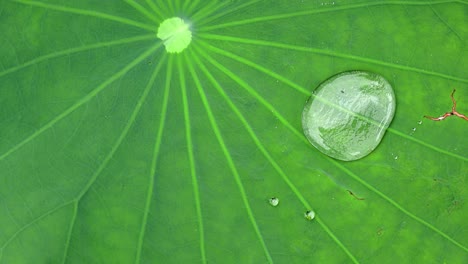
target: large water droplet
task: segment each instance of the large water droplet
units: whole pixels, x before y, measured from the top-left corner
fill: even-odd
[[[395,97],[391,85],[381,76],[373,73],[360,71],[351,71],[338,74],[325,81],[314,91],[312,96],[305,105],[302,116],[302,122],[304,133],[311,144],[323,153],[333,158],[345,161],[357,160],[371,153],[379,144],[393,118],[395,110]]]

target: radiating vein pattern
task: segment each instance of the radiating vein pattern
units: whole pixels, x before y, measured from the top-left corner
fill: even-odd
[[[145,16],[154,22],[158,23],[162,21],[162,19],[157,17],[145,8],[133,0],[125,0],[126,4],[127,3],[134,8],[143,15]]]
[[[155,142],[151,167],[148,184],[148,188],[146,198],[145,209],[138,241],[137,252],[135,263],[141,263],[141,254],[144,241],[144,236],[146,231],[146,227],[148,223],[148,217],[151,204],[151,198],[153,197],[154,185],[154,178],[156,174],[156,166],[160,148],[161,144],[162,135],[164,130],[164,126],[166,117],[169,93],[170,82],[172,73],[171,69],[172,65],[172,59],[167,64],[168,69],[166,77],[166,84],[164,92],[162,107],[161,111],[162,115],[159,123]],[[145,101],[150,90],[152,88],[162,66],[166,61],[166,56],[164,56],[159,62],[146,88],[142,98],[141,102]],[[142,106],[139,104],[138,109]]]
[[[253,0],[242,4],[240,4],[226,11],[220,12],[213,12],[210,16],[205,18],[205,19],[199,21],[199,26],[203,26],[203,25],[215,20],[232,13],[237,12],[255,4],[263,0]],[[201,27],[204,29],[206,29],[206,27]]]
[[[87,183],[84,187],[76,196],[74,200],[75,208],[70,227],[69,235],[67,240],[65,253],[64,258],[64,262],[66,262],[67,254],[70,242],[71,236],[77,216],[79,212],[79,205],[80,201],[83,197],[86,194],[102,172],[107,166],[126,137],[130,129],[134,123],[147,97],[162,66],[165,61],[165,58],[162,58],[157,65],[146,87],[137,103],[126,124],[118,138],[105,158],[95,172],[90,178]],[[159,48],[161,46],[158,45],[154,48],[150,49],[151,53],[154,52],[155,48]]]
[[[467,231],[463,229],[466,219],[466,141],[464,124],[448,121],[413,125],[413,121],[447,98],[444,89],[460,91],[459,107],[464,107],[467,88],[466,31],[468,2],[460,0],[412,1],[364,1],[352,4],[329,1],[300,1],[140,0],[100,1],[11,0],[0,6],[0,30],[7,40],[0,43],[0,253],[0,263],[25,263],[29,261],[61,263],[116,262],[135,263],[309,263],[356,263],[404,262],[408,258],[450,263],[468,262]],[[310,146],[300,128],[300,113],[314,86],[333,74],[356,68],[378,72],[389,77],[397,97],[396,117],[378,150],[361,161],[346,163],[321,155]],[[161,22],[174,16],[188,22],[192,43],[179,53],[167,53],[156,33]],[[313,210],[317,216],[309,222],[303,217],[305,210]],[[279,206],[271,206],[267,201],[273,194],[281,200]],[[419,128],[415,135],[404,132],[414,126]],[[350,190],[366,199],[354,199]],[[389,154],[399,151],[399,160]],[[52,242],[37,243],[53,236]]]
[[[72,48],[65,50],[55,52],[38,57],[28,61],[16,66],[6,69],[0,72],[0,77],[10,74],[23,69],[30,66],[36,65],[42,62],[50,60],[64,56],[68,56],[76,53],[88,51],[95,49],[112,47],[113,46],[127,44],[135,42],[148,40],[155,39],[154,33],[149,35],[146,35],[111,41],[92,44],[79,47]]]
[[[4,159],[19,149],[26,144],[30,142],[43,133],[55,125],[55,124],[63,119],[80,107],[91,100],[103,90],[110,84],[126,74],[130,70],[156,51],[161,46],[161,42],[157,45],[155,45],[150,49],[145,52],[127,65],[121,70],[109,78],[100,85],[67,109],[60,114],[55,117],[47,123],[38,129],[32,134],[0,156],[0,161]]]
[[[203,28],[203,31],[208,31],[216,29],[223,29],[228,27],[251,24],[254,23],[266,22],[291,18],[311,15],[314,14],[335,12],[354,9],[367,8],[374,6],[402,5],[430,6],[438,4],[457,3],[468,4],[464,1],[448,0],[443,0],[441,1],[382,1],[370,3],[362,3],[349,5],[335,6],[327,8],[307,10],[294,12],[290,13],[283,13],[275,15],[267,16],[261,16],[253,18],[226,23],[217,24],[212,26],[207,26]],[[252,1],[252,4],[256,3],[258,1]]]
[[[241,38],[237,37],[203,33],[198,36],[202,37],[206,39],[219,40],[237,43],[249,44],[262,46],[269,47],[279,48],[287,50],[318,54],[334,57],[347,59],[359,61],[373,64],[385,66],[401,70],[411,71],[428,75],[432,75],[450,80],[468,83],[468,79],[457,77],[442,73],[430,71],[423,69],[402,65],[396,64],[374,59],[331,51],[332,50],[326,50],[314,48],[304,47],[282,43],[261,40]]]
[[[464,250],[468,252],[468,248],[452,238],[440,230],[421,218],[417,216],[405,209],[395,201],[366,182],[358,176],[356,174],[352,173],[342,165],[330,158],[328,160],[335,166],[346,173],[348,175],[352,177],[372,191],[377,194],[384,199],[389,202],[405,214],[411,217],[411,218],[429,228]],[[281,116],[275,108],[258,94],[256,93],[252,93],[263,105],[277,115],[279,120],[297,137],[306,144],[308,143],[304,136],[295,128],[287,122],[285,118]],[[208,55],[204,53],[204,57],[211,63],[229,76],[237,83],[242,87],[246,88],[250,93],[254,90],[243,82],[240,78],[223,66],[218,63]]]
[[[71,13],[81,15],[95,17],[103,19],[110,20],[137,27],[151,31],[156,31],[156,28],[153,26],[139,22],[126,18],[111,15],[91,10],[86,10],[80,9],[64,6],[49,4],[42,2],[37,1],[17,0],[11,0],[19,3],[27,5],[35,6],[58,11],[67,13]]]
[[[203,102],[205,108],[208,115],[209,120],[213,130],[220,145],[224,155],[229,165],[229,167],[235,179],[237,186],[239,190],[249,218],[251,222],[257,236],[261,244],[267,259],[269,263],[273,263],[273,261],[264,240],[254,216],[249,202],[244,187],[237,169],[231,156],[230,152],[227,147],[222,136],[204,91],[201,83],[193,67],[191,60],[186,56],[185,58],[189,67],[189,70],[195,82],[195,85]],[[193,56],[197,55],[191,54]]]
[[[161,9],[161,7],[156,6],[155,2],[152,0],[145,0],[145,1],[148,5],[157,18],[161,20],[161,22],[164,18],[164,16],[163,14],[165,11]]]
[[[215,52],[251,67],[263,73],[279,80],[294,89],[304,94],[305,95],[310,96],[310,91],[299,85],[285,78],[279,74],[272,71],[258,64],[248,60],[238,55],[233,54],[227,51],[222,50],[210,45],[203,41],[200,41],[200,44],[206,48]],[[410,136],[397,130],[390,127],[391,128],[386,129],[391,133],[393,133],[410,141],[413,141],[426,147],[434,150],[438,152],[461,160],[468,161],[468,157],[460,155],[456,153],[442,149],[430,143],[424,142],[424,141]],[[273,106],[262,99],[258,99],[262,102],[270,109],[274,112]],[[286,122],[284,117],[279,116],[280,120],[284,120],[286,125],[291,128],[292,126]],[[254,93],[254,89],[250,88],[246,88],[250,91]],[[257,97],[260,95],[254,95]]]
[[[255,143],[255,144],[275,170],[281,177],[293,192],[301,203],[302,203],[307,210],[311,210],[313,208],[293,183],[280,166],[274,159],[261,142],[244,116],[221,87],[220,85],[213,76],[199,59],[198,56],[194,56],[194,58],[200,68],[205,74],[219,93],[239,119]],[[349,250],[336,236],[325,224],[318,216],[317,220],[321,226],[330,237],[334,241],[338,244],[354,263],[358,263],[357,259],[353,255]],[[210,57],[200,49],[196,50],[202,55],[200,57],[208,58]]]
[[[200,191],[196,169],[195,155],[194,153],[192,136],[190,116],[189,99],[187,95],[186,78],[184,70],[182,66],[183,62],[179,56],[177,63],[179,73],[181,90],[182,94],[182,99],[184,111],[185,132],[187,145],[187,154],[189,159],[190,167],[190,171],[193,190],[194,195],[194,199],[197,215],[199,232],[201,257],[202,263],[207,263],[205,243],[204,228],[202,212],[201,208]]]

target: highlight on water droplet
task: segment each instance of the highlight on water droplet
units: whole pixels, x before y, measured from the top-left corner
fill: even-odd
[[[157,37],[162,40],[168,53],[179,53],[186,49],[191,42],[192,36],[191,28],[189,23],[178,17],[174,17],[165,20],[161,23],[158,29]]]
[[[381,76],[377,74],[363,71],[349,71],[331,77],[319,85],[305,105],[302,115],[302,124],[305,135],[311,144],[323,153],[338,160],[349,161],[355,160],[365,157],[378,146],[393,118],[395,111],[395,97],[392,86]]]

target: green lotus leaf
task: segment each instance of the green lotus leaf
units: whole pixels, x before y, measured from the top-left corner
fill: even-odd
[[[122,1],[2,0],[0,9],[0,263],[468,263],[467,188],[468,162],[467,121],[454,115],[438,122],[427,119],[423,115],[437,117],[452,111],[451,93],[455,88],[456,112],[468,114],[468,58],[466,49],[468,36],[468,1],[302,1],[280,0],[191,1],[127,0]],[[335,74],[351,70],[369,71],[383,76],[392,85],[396,99],[396,111],[392,122],[378,147],[369,155],[356,161],[344,162],[330,158],[311,146],[302,131],[301,116],[306,101],[319,84]],[[164,21],[172,17],[184,21],[158,33]],[[277,207],[270,204],[271,198],[278,198]]]

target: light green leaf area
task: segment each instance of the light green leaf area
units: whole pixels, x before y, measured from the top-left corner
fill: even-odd
[[[468,115],[468,1],[314,1],[310,0],[194,1],[127,0],[123,1],[1,0],[0,9],[0,263],[468,263],[468,165],[467,122],[453,115],[438,123],[424,118],[424,114],[436,117],[452,110],[451,91],[456,88],[457,111]],[[309,144],[302,131],[301,114],[306,101],[317,86],[332,75],[349,70],[369,71],[384,76],[394,89],[397,102],[395,117],[379,146],[365,158],[351,162],[338,161],[326,156]],[[168,53],[156,31],[163,20],[177,16],[189,24],[192,37],[188,46],[179,53]],[[305,219],[305,211],[315,211],[315,219]],[[269,198],[279,198],[278,206],[271,206]]]

